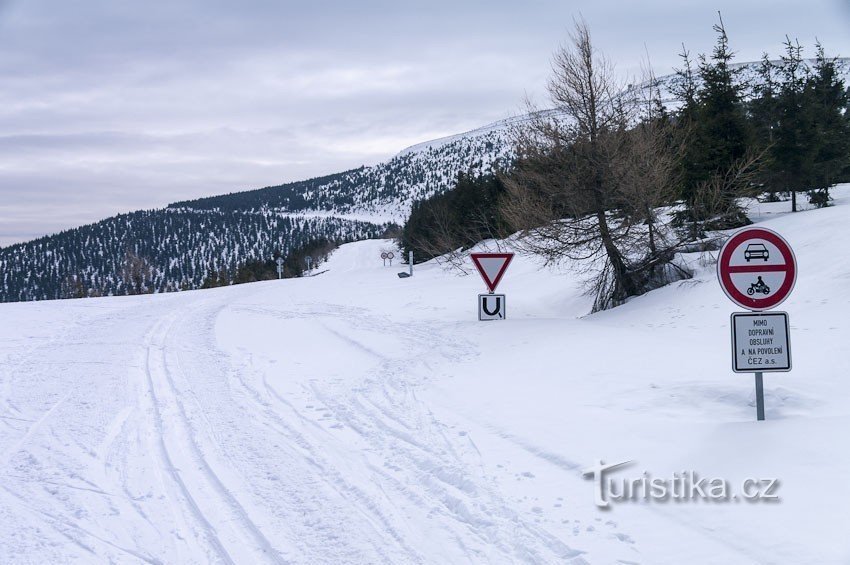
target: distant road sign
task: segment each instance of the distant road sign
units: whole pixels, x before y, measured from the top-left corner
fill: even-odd
[[[482,294],[478,295],[479,310],[478,315],[480,321],[497,320],[504,320],[506,317],[506,306],[505,295],[501,294],[494,294]]]
[[[717,273],[721,286],[728,297],[739,306],[755,311],[760,311],[774,308],[787,298],[795,285],[797,272],[796,259],[790,246],[780,235],[769,229],[758,227],[749,227],[741,230],[732,235],[720,251],[717,266]]]
[[[394,253],[390,251],[390,252],[387,253],[387,258],[389,259],[393,259],[394,257]]]
[[[751,313],[735,313],[731,314],[732,324],[733,372],[752,372],[791,371],[791,363],[788,314],[784,312],[753,312]]]
[[[472,253],[470,256],[479,273],[487,286],[490,293],[493,293],[497,287],[514,256],[514,253]]]
[[[381,258],[384,260],[386,260],[388,258],[388,254],[386,252],[382,252],[381,254]]]

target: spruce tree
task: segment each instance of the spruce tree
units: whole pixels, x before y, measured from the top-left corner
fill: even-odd
[[[781,84],[777,101],[778,120],[771,152],[776,179],[781,189],[791,193],[792,203],[792,211],[797,211],[796,191],[810,185],[812,181],[814,156],[816,140],[813,127],[811,107],[805,103],[805,92],[809,71],[802,57],[802,48],[799,43],[786,37],[785,46],[785,53],[782,57],[780,66]]]
[[[737,160],[742,158],[749,148],[750,136],[743,105],[743,85],[740,79],[741,68],[733,68],[731,62],[735,54],[730,50],[728,38],[722,20],[713,27],[719,37],[710,58],[704,55],[700,55],[699,74],[702,83],[697,95],[699,114],[699,133],[704,142],[705,152],[702,158],[703,178],[707,178],[719,171],[725,171]],[[727,195],[732,198],[738,195]]]
[[[699,118],[697,95],[696,72],[689,52],[683,44],[682,51],[679,55],[682,60],[682,67],[675,70],[676,76],[672,88],[673,93],[679,100],[681,104],[677,116],[677,121],[686,141],[681,161],[683,181],[682,196],[685,201],[689,200],[696,185],[704,179],[701,169],[699,154],[701,154],[701,138],[697,133],[697,129]]]
[[[774,175],[775,164],[771,157],[771,151],[779,119],[778,99],[779,91],[779,85],[777,79],[778,68],[769,58],[768,54],[764,53],[756,71],[757,79],[751,87],[752,96],[749,106],[749,115],[752,127],[754,144],[761,154],[765,156],[759,182],[768,192],[770,201],[777,201],[776,190],[777,183]]]
[[[836,71],[836,59],[826,57],[823,46],[818,42],[815,66],[807,82],[804,93],[805,104],[811,114],[811,125],[816,143],[813,152],[810,201],[819,207],[829,205],[829,187],[838,182],[842,174],[850,165],[850,112],[848,108],[849,97],[843,81]]]
[[[722,229],[740,226],[748,222],[746,216],[737,203],[740,187],[735,183],[717,183],[718,178],[725,177],[743,161],[750,150],[752,137],[743,102],[743,86],[740,76],[741,70],[731,65],[735,54],[730,49],[728,37],[722,19],[713,28],[718,35],[717,42],[710,56],[700,54],[697,74],[693,73],[686,50],[682,55],[685,65],[684,69],[679,71],[678,95],[683,104],[679,113],[680,122],[687,135],[687,146],[682,159],[684,212],[678,215],[679,222],[690,225],[690,237],[695,239],[702,236],[703,228]],[[695,205],[703,189],[711,183],[724,187],[715,204],[708,209]]]

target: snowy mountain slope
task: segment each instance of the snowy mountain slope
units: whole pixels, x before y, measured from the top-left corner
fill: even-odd
[[[478,175],[488,173],[498,166],[507,164],[512,152],[509,127],[510,121],[506,120],[459,135],[424,143],[404,151],[385,162],[323,177],[254,190],[173,203],[170,208],[190,210],[274,210],[303,213],[324,212],[339,216],[353,215],[379,222],[391,221],[402,224],[408,217],[412,203],[453,187],[459,173]]]
[[[585,317],[591,303],[572,272],[541,269],[531,258],[517,257],[500,286],[508,301],[508,321],[487,324],[475,319],[475,295],[485,289],[476,275],[456,276],[429,262],[404,281],[378,259],[390,242],[375,240],[346,245],[335,252],[324,275],[185,293],[0,305],[0,554],[0,562],[475,563],[846,563],[850,558],[846,509],[850,463],[843,436],[850,422],[847,345],[850,328],[850,256],[840,245],[850,217],[850,185],[835,189],[836,207],[790,215],[783,205],[761,204],[751,212],[793,244],[801,268],[796,290],[782,307],[791,316],[794,371],[766,375],[767,421],[755,422],[752,376],[730,371],[729,314],[735,309],[716,284],[713,267],[692,256],[696,278],[649,293],[611,311]],[[594,506],[593,485],[580,472],[598,462],[636,461],[619,476],[668,476],[686,470],[727,479],[735,490],[745,477],[779,478],[781,502],[622,502],[605,511]]]
[[[380,222],[390,221],[404,223],[414,202],[444,191],[452,187],[458,173],[482,174],[509,163],[513,156],[511,129],[530,118],[526,115],[518,115],[469,131],[417,144],[403,150],[389,160],[370,167],[364,167],[316,179],[190,201],[174,203],[171,207],[194,209],[257,209],[268,208],[302,212],[319,211],[337,215],[350,214]],[[678,104],[673,91],[678,75],[669,74],[657,78],[656,82],[663,103],[671,109]],[[732,65],[742,71],[739,78],[745,84],[751,86],[759,81],[757,73],[759,62],[746,62]],[[846,83],[850,83],[850,58],[837,59],[837,66]],[[629,84],[625,90],[626,95],[646,90],[650,83]],[[815,60],[808,60],[807,65],[813,65]]]

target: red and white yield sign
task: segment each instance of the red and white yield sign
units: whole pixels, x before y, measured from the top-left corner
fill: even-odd
[[[757,227],[749,227],[736,232],[721,249],[717,265],[717,273],[721,286],[728,297],[739,306],[756,311],[766,310],[777,306],[787,298],[795,285],[797,270],[796,260],[790,245],[777,233],[768,229]]]
[[[472,253],[470,256],[481,276],[488,288],[490,293],[493,293],[498,285],[514,256],[514,253]]]

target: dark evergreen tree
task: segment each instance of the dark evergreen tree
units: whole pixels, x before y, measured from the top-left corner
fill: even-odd
[[[679,123],[685,135],[686,146],[681,159],[683,180],[682,193],[685,209],[677,215],[678,225],[687,226],[691,238],[702,237],[704,229],[727,229],[748,223],[746,215],[737,203],[737,198],[744,195],[742,183],[724,181],[729,178],[743,178],[738,169],[752,166],[754,160],[746,159],[752,148],[752,136],[744,105],[743,96],[745,85],[741,79],[741,69],[731,65],[735,54],[730,49],[728,37],[722,19],[713,28],[717,34],[717,42],[710,56],[700,54],[697,73],[693,71],[688,53],[683,48],[684,67],[678,71],[679,79],[676,92],[682,104],[678,116]],[[706,198],[707,187],[718,193]]]
[[[699,74],[701,85],[697,94],[698,119],[697,136],[699,140],[697,144],[702,156],[696,161],[697,172],[695,177],[706,181],[713,175],[726,171],[737,161],[743,158],[750,147],[751,137],[744,109],[742,93],[745,87],[740,78],[741,69],[733,68],[731,64],[734,54],[730,49],[727,35],[722,20],[713,27],[719,38],[710,57],[700,55]],[[731,201],[738,197],[738,194],[724,194],[724,199]]]
[[[818,42],[815,65],[805,87],[804,103],[811,116],[812,137],[815,142],[812,158],[810,201],[820,207],[828,205],[829,199],[829,188],[844,177],[850,164],[850,113],[848,92],[836,68],[836,59],[826,57],[823,46]]]
[[[781,84],[777,101],[777,121],[771,154],[775,179],[781,189],[791,193],[792,211],[797,211],[797,190],[811,186],[813,175],[813,163],[816,145],[811,108],[806,102],[805,91],[808,80],[808,69],[802,57],[802,48],[797,41],[786,38],[784,55],[782,56],[780,68]]]
[[[759,175],[759,184],[768,192],[768,201],[777,201],[777,180],[774,173],[776,169],[772,154],[772,147],[774,143],[775,133],[779,124],[779,110],[778,101],[780,84],[777,76],[778,70],[776,66],[769,58],[768,54],[764,53],[756,71],[756,79],[753,84],[751,90],[752,95],[748,105],[750,118],[753,134],[754,145],[764,157],[762,170]]]
[[[494,175],[478,177],[460,174],[453,189],[422,201],[415,202],[399,239],[405,256],[412,250],[417,261],[424,261],[460,249],[465,249],[483,240],[506,236],[506,226],[499,210],[499,200],[504,191],[502,181]]]
[[[697,99],[698,90],[696,72],[689,52],[683,44],[682,51],[679,55],[682,60],[682,67],[675,70],[676,77],[672,85],[672,91],[681,104],[676,117],[684,142],[684,147],[681,158],[682,178],[682,197],[686,202],[690,200],[696,187],[704,178],[700,165],[701,139],[698,134],[699,110]]]

